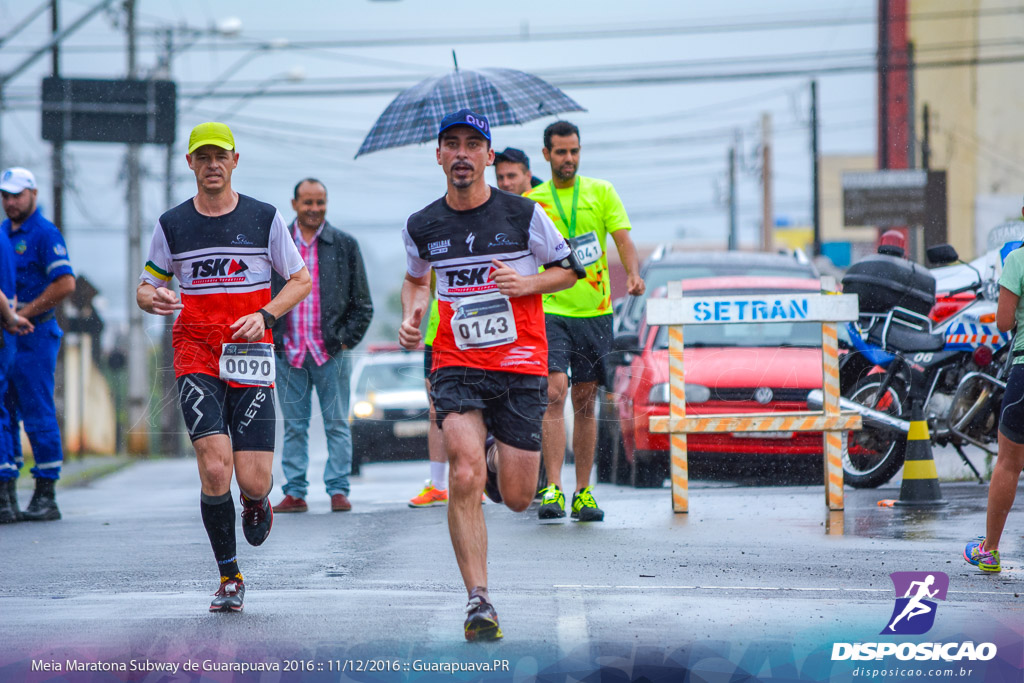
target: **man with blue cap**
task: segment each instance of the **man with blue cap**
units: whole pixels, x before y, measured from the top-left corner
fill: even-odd
[[[401,293],[403,317],[398,339],[405,349],[415,349],[421,342],[420,324],[428,306],[431,270],[436,274],[439,325],[433,342],[431,388],[437,426],[442,430],[450,467],[448,517],[451,541],[468,595],[464,634],[469,642],[503,637],[487,588],[487,531],[480,503],[481,493],[517,512],[525,510],[533,499],[539,470],[542,420],[546,409],[547,350],[541,294],[568,288],[584,273],[565,240],[536,202],[490,187],[484,179],[485,168],[494,162],[489,123],[483,115],[464,109],[444,117],[440,125],[436,157],[447,178],[447,194],[409,217],[403,236],[407,255],[407,271]]]
[[[22,462],[18,423],[22,420],[30,441],[35,464],[31,471],[35,481],[35,492],[22,518],[27,521],[60,520],[61,514],[55,500],[55,485],[60,476],[63,459],[63,450],[54,401],[54,377],[62,333],[56,319],[55,307],[75,290],[75,279],[64,240],[56,226],[42,216],[37,207],[37,189],[35,177],[27,168],[14,167],[0,173],[0,194],[7,218],[0,227],[10,240],[15,253],[18,313],[31,321],[35,328],[34,332],[18,338],[16,359],[10,377],[7,404],[11,414],[11,441],[18,466]]]

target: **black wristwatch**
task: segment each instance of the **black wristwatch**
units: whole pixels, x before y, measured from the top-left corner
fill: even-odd
[[[262,308],[258,312],[262,315],[264,322],[265,329],[270,329],[277,323],[277,318],[266,310]]]

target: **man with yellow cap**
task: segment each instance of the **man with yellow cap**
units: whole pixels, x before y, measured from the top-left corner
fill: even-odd
[[[163,214],[155,227],[146,264],[137,293],[137,304],[146,312],[166,316],[181,311],[173,327],[174,365],[181,409],[196,454],[201,483],[201,515],[217,561],[220,583],[209,611],[241,612],[245,588],[236,558],[234,508],[230,488],[233,472],[241,494],[243,532],[247,541],[256,547],[264,542],[270,533],[274,513],[267,498],[273,485],[271,472],[275,439],[273,323],[311,292],[311,280],[280,213],[272,206],[233,191],[230,179],[239,159],[232,133],[224,123],[206,122],[192,129],[186,159],[197,180],[197,195]],[[278,296],[271,298],[271,270],[287,279]],[[167,287],[172,277],[178,277],[182,297]]]

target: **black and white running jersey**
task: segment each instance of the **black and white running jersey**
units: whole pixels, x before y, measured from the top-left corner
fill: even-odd
[[[184,308],[173,326],[176,377],[193,372],[218,376],[221,344],[232,341],[230,325],[242,316],[256,312],[271,300],[271,268],[286,278],[305,267],[281,214],[271,205],[240,194],[237,206],[229,214],[213,217],[199,214],[191,198],[163,214],[155,227],[145,268],[140,279],[156,287],[166,286],[173,276],[178,279]],[[273,342],[269,328],[261,341]]]
[[[541,295],[511,298],[510,302],[515,321],[516,338],[512,342],[485,348],[459,348],[452,325],[453,310],[472,297],[497,293],[497,286],[489,278],[494,269],[491,259],[497,259],[523,275],[533,275],[545,264],[561,261],[570,255],[570,248],[541,207],[533,201],[492,187],[490,198],[481,206],[463,212],[450,208],[443,197],[409,217],[403,236],[407,254],[407,270],[413,277],[423,277],[433,268],[436,272],[440,322],[433,344],[433,367],[458,366],[541,375],[547,375],[547,345]]]

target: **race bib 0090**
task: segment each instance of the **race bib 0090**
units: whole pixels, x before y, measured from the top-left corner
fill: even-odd
[[[271,386],[275,379],[275,361],[273,355],[273,345],[265,342],[256,343],[227,343],[223,344],[220,358],[219,369],[221,379],[248,386]]]
[[[517,332],[513,310],[509,298],[499,293],[494,292],[459,300],[451,318],[451,327],[457,347],[461,350],[488,348],[513,342],[517,339]]]

